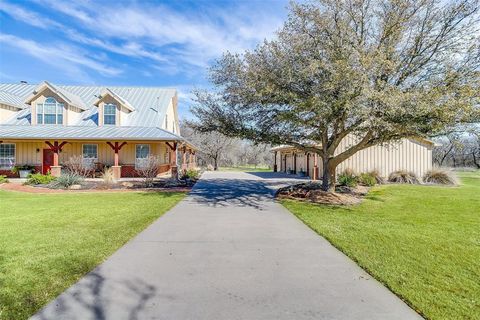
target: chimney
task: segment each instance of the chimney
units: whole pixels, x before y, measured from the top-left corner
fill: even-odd
[[[24,80],[21,80],[20,83],[23,84],[27,84],[28,82]]]

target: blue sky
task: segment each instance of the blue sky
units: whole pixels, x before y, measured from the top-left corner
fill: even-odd
[[[87,84],[161,86],[176,87],[180,93],[180,112],[183,117],[188,117],[189,93],[193,87],[207,87],[206,68],[225,51],[239,52],[252,48],[264,39],[272,38],[286,17],[288,2],[283,0],[257,1],[108,1],[81,0],[77,1],[42,0],[28,1],[0,1],[0,82],[14,83],[24,80],[34,84],[46,79],[59,84]]]

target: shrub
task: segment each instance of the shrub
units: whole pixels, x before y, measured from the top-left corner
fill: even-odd
[[[144,185],[145,187],[149,187],[153,186],[153,182],[155,177],[158,175],[158,171],[159,167],[162,163],[161,159],[157,156],[149,155],[147,158],[143,159],[142,164],[141,162],[141,167],[136,170],[139,175],[144,179]]]
[[[425,183],[436,184],[453,185],[457,183],[456,177],[455,177],[454,173],[448,170],[444,170],[437,168],[435,169],[430,170],[424,175],[423,180]]]
[[[192,169],[187,169],[183,175],[182,174],[182,179],[190,179],[194,180],[198,179],[199,175],[200,175],[198,170]]]
[[[64,174],[63,174],[54,181],[51,183],[52,187],[57,188],[68,188],[73,185],[82,184],[83,182],[83,177],[80,176],[72,173],[66,173]]]
[[[116,181],[114,177],[113,169],[111,168],[106,168],[102,174],[101,177],[103,179],[103,183],[106,185],[111,185],[115,183],[116,183]]]
[[[26,171],[30,171],[34,170],[35,167],[31,165],[16,165],[18,166],[14,166],[11,171],[16,174],[20,171],[24,170]]]
[[[8,183],[8,181],[7,176],[3,175],[0,175],[0,184],[4,183]]]
[[[355,187],[358,183],[358,176],[354,173],[355,172],[351,169],[346,168],[343,172],[339,174],[338,179],[338,184],[342,186],[353,187]]]
[[[366,186],[372,187],[373,186],[377,183],[376,177],[369,172],[367,173],[362,173],[358,178],[360,184]]]
[[[69,175],[75,175],[81,177],[87,177],[88,175],[92,173],[93,169],[85,165],[84,160],[82,156],[71,156],[64,164],[65,169]]]
[[[376,184],[381,184],[385,183],[385,179],[383,178],[378,170],[375,169],[366,173],[370,174],[369,175],[375,178]]]
[[[28,175],[28,179],[25,183],[31,185],[48,184],[55,180],[56,178],[49,173],[48,173],[45,175],[44,175],[40,173],[36,173],[34,174],[30,174]]]
[[[399,171],[392,172],[389,176],[388,180],[391,182],[396,183],[417,184],[419,183],[419,181],[415,174],[411,172],[404,170],[397,170]]]

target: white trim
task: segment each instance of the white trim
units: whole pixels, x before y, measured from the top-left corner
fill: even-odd
[[[138,165],[141,163],[141,159],[148,159],[148,155],[149,157],[151,154],[151,145],[149,144],[142,143],[138,144],[135,144],[135,169],[141,168],[141,165]],[[143,145],[148,146],[148,151],[147,158],[137,158],[137,146],[140,146],[138,145]]]
[[[16,164],[16,160],[17,152],[16,143],[10,142],[2,142],[0,145],[13,145],[14,147],[14,152],[13,163],[11,167],[5,166],[0,165],[0,169],[5,170],[11,170]]]
[[[83,143],[82,146],[82,161],[85,166],[85,163],[87,159],[89,160],[87,161],[92,163],[88,163],[87,167],[94,167],[96,162],[98,162],[99,146],[98,144],[94,143]],[[95,145],[96,147],[96,156],[95,158],[85,158],[84,155],[84,146],[86,146],[87,145]]]

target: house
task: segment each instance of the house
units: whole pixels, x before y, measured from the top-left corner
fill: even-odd
[[[182,170],[195,165],[195,147],[181,137],[177,110],[178,98],[176,90],[169,88],[146,87],[86,86],[72,86],[58,85],[45,81],[37,85],[24,83],[14,84],[0,84],[0,174],[15,177],[11,170],[16,165],[33,165],[36,172],[49,173],[55,176],[60,176],[62,165],[72,157],[81,157],[84,165],[92,168],[112,166],[116,178],[137,176],[149,155],[159,156],[162,163],[159,168],[159,173],[168,173],[177,174],[177,165],[181,165]]]
[[[432,152],[434,145],[432,141],[421,138],[410,138],[398,141],[388,145],[378,145],[367,148],[360,151],[338,165],[336,170],[337,174],[348,168],[358,173],[366,172],[374,170],[378,170],[381,175],[386,178],[393,172],[399,170],[407,170],[415,173],[418,177],[422,177],[428,170],[432,169]],[[297,174],[304,173],[315,180],[321,175],[322,169],[322,162],[319,156],[310,152],[305,152],[288,145],[277,146],[271,149],[274,154],[274,171]],[[355,142],[355,136],[349,135],[340,142],[336,151],[337,154],[347,149],[351,144]]]

